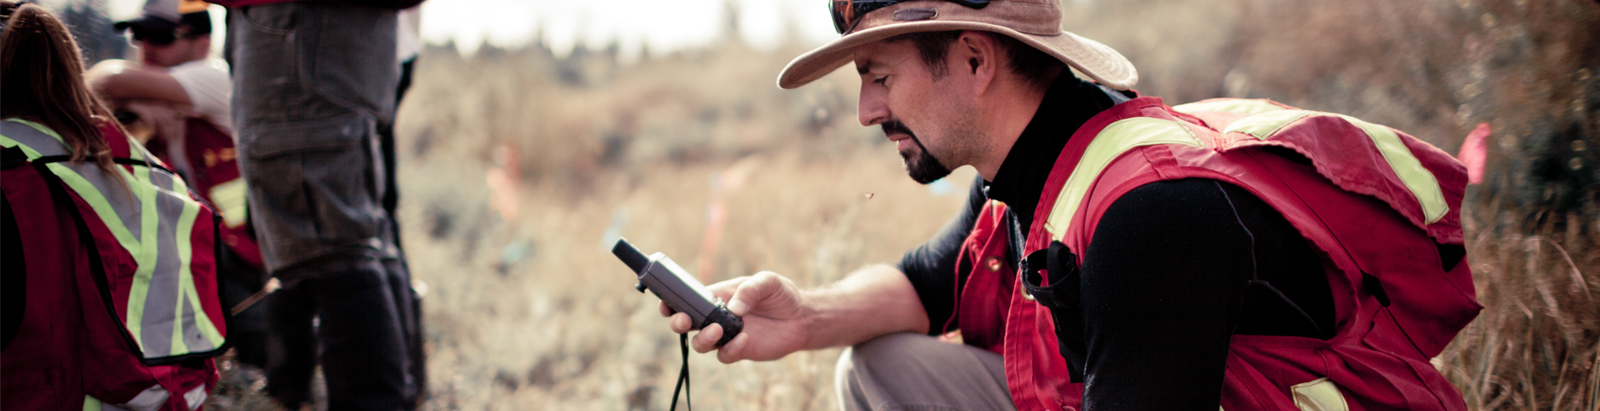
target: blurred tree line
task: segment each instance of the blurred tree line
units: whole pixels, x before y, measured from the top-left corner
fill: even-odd
[[[102,60],[124,58],[130,45],[125,35],[114,30],[112,26],[114,22],[109,16],[107,0],[72,0],[63,2],[46,2],[42,4],[57,14],[68,27],[80,47],[86,65],[92,65]]]

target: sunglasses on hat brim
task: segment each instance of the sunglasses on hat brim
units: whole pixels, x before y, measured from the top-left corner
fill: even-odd
[[[142,42],[160,46],[164,46],[174,43],[176,40],[189,37],[182,29],[176,30],[148,30],[135,28],[130,31],[134,42]]]
[[[876,10],[893,5],[914,0],[834,0],[829,3],[830,12],[837,33],[844,34],[852,31],[864,15]],[[989,0],[943,0],[974,9],[981,9],[990,4]]]

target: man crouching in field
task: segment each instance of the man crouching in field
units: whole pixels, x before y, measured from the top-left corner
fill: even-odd
[[[928,184],[964,164],[978,170],[966,208],[927,243],[906,253],[900,264],[866,267],[835,284],[804,291],[779,273],[763,272],[710,286],[744,322],[744,332],[720,348],[721,326],[708,326],[691,341],[696,352],[716,351],[721,362],[774,360],[800,350],[849,346],[838,363],[837,388],[843,409],[1216,410],[1295,409],[1308,410],[1464,410],[1460,394],[1428,363],[1478,312],[1458,219],[1465,169],[1447,154],[1399,131],[1345,116],[1300,110],[1269,101],[1216,99],[1172,107],[1131,90],[1138,77],[1130,62],[1107,46],[1060,30],[1061,11],[1056,0],[831,0],[835,27],[843,37],[795,59],[779,76],[780,87],[796,88],[852,61],[861,77],[859,115],[862,125],[883,127],[915,181]],[[662,306],[675,333],[691,330],[690,319]],[[959,331],[963,345],[933,337]]]

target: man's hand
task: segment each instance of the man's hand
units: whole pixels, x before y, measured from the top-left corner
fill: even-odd
[[[806,306],[802,293],[791,280],[771,272],[760,272],[755,275],[737,278],[714,284],[708,287],[715,296],[726,301],[728,310],[744,320],[743,332],[718,350],[718,359],[725,364],[744,360],[767,361],[779,359],[789,354],[806,348],[807,337],[811,327],[811,307]],[[721,338],[724,330],[717,324],[711,324],[691,339],[691,348],[700,353],[710,352]],[[677,333],[686,333],[692,329],[691,318],[685,313],[675,313],[664,302],[659,307],[663,315],[670,316],[670,328]]]
[[[136,136],[142,144],[153,138],[157,138],[172,144],[181,144],[185,139],[186,119],[200,116],[187,106],[182,106],[153,101],[139,100],[127,102],[122,108],[137,114],[139,118],[138,122],[152,130],[151,136]]]
[[[802,291],[790,280],[770,271],[713,284],[709,289],[714,295],[728,301],[727,309],[744,320],[743,332],[719,349],[714,346],[724,333],[720,325],[709,325],[692,339],[691,347],[702,353],[717,349],[719,362],[731,363],[743,360],[766,361],[775,360],[797,351],[854,345],[880,335],[896,332],[927,333],[929,328],[927,316],[914,288],[904,274],[893,266],[875,265],[862,268],[836,283]],[[663,303],[659,306],[662,314],[670,317],[669,325],[675,333],[689,332],[693,324],[687,314],[675,313]]]

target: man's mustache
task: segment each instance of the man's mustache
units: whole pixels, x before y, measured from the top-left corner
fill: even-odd
[[[906,134],[915,139],[915,134],[902,122],[898,120],[890,120],[881,124],[882,129],[886,136],[898,133]]]

